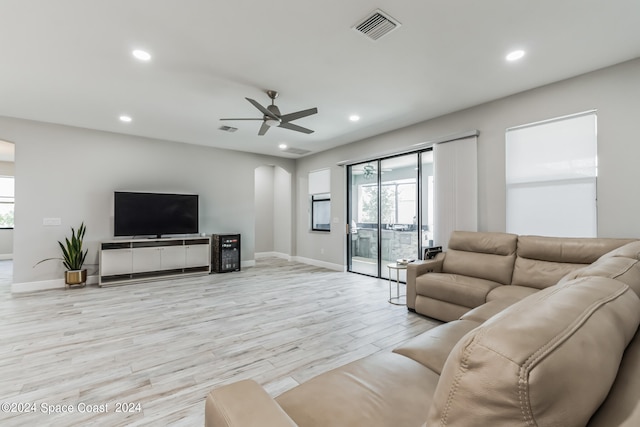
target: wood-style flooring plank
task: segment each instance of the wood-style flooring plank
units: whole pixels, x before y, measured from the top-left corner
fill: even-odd
[[[439,322],[408,312],[405,307],[388,304],[388,281],[272,258],[258,260],[256,266],[239,272],[101,288],[90,286],[80,289],[45,291],[22,295],[11,295],[8,284],[0,285],[0,403],[33,403],[34,412],[0,412],[0,426],[81,426],[87,425],[122,426],[168,425],[189,426],[204,424],[204,398],[212,388],[247,378],[257,380],[272,396],[276,396],[317,375],[360,358],[382,351],[389,351],[401,343],[435,326]],[[81,405],[106,405],[106,412],[79,412]],[[43,409],[56,410],[56,405],[72,405],[74,413],[43,413]],[[140,404],[131,412],[115,412],[118,403]]]

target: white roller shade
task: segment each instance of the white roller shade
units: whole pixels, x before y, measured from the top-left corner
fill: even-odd
[[[511,233],[566,237],[597,237],[596,179],[597,175],[597,154],[596,115],[593,111],[506,130],[506,231]]]
[[[308,186],[308,190],[310,195],[330,193],[330,169],[322,169],[315,171],[309,172]]]
[[[434,156],[434,244],[447,248],[450,235],[454,230],[471,231],[477,231],[478,223],[478,195],[477,172],[477,138],[476,136],[434,145]]]

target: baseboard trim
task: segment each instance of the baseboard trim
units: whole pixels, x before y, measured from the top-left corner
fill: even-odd
[[[60,289],[65,289],[66,287],[64,279],[53,279],[51,280],[40,281],[32,282],[12,283],[11,288],[11,293],[24,293],[41,291],[45,290]],[[98,276],[87,276],[87,285],[91,285],[98,284]]]
[[[330,263],[323,261],[313,259],[304,257],[295,256],[291,256],[287,254],[278,252],[256,252],[254,255],[256,259],[259,259],[273,257],[284,259],[288,261],[293,261],[316,266],[325,268],[336,271],[346,271],[346,267],[340,264]]]
[[[340,264],[330,263],[323,261],[302,257],[296,256],[291,260],[298,262],[325,268],[336,271],[340,271],[345,272],[346,270],[346,266]]]
[[[241,261],[241,268],[254,267],[255,267],[256,263],[256,261],[254,260],[248,260],[244,261]]]
[[[278,252],[272,252],[256,252],[254,255],[255,258],[258,259],[273,257],[284,259],[288,261],[289,261],[293,260],[291,256],[287,254]]]

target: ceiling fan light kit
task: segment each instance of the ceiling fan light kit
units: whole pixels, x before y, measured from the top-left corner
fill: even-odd
[[[266,92],[271,100],[271,104],[265,107],[256,101],[250,98],[244,98],[264,114],[262,118],[227,118],[219,119],[228,121],[239,120],[260,120],[263,122],[259,130],[258,135],[262,136],[267,132],[270,127],[278,127],[308,134],[314,133],[314,131],[289,122],[318,113],[317,107],[282,115],[279,109],[274,102],[278,95],[278,91],[268,90]]]

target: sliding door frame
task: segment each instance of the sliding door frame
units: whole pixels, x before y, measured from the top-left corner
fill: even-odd
[[[353,185],[353,167],[364,164],[375,164],[378,172],[376,177],[377,193],[377,223],[375,228],[377,232],[377,237],[376,241],[377,249],[377,275],[372,277],[382,278],[383,267],[382,260],[382,173],[381,165],[384,160],[415,154],[416,156],[416,169],[417,167],[415,196],[416,204],[416,224],[418,236],[415,255],[415,259],[422,259],[422,254],[424,250],[422,242],[422,228],[423,224],[422,215],[423,211],[422,206],[423,175],[422,170],[422,155],[426,152],[432,151],[434,147],[430,146],[418,150],[403,152],[392,155],[347,164],[346,175],[347,173],[347,189],[346,193],[347,201],[346,205],[347,213],[346,239],[347,269],[348,272],[370,276],[369,274],[353,271],[352,261],[353,257],[352,236],[352,224],[356,222],[353,216],[357,217],[357,212],[354,212],[353,199],[352,191]]]

